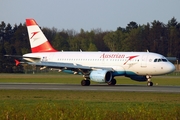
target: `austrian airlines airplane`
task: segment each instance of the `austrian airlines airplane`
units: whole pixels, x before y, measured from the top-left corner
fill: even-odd
[[[128,77],[133,80],[140,81],[147,81],[147,86],[153,86],[153,82],[151,82],[151,76],[161,75],[169,73],[175,71],[175,66],[170,62],[163,56],[159,54],[155,53],[147,52],[87,52],[81,51],[77,52],[71,51],[66,52],[62,51],[56,51],[51,45],[39,27],[34,19],[26,19],[26,22],[31,48],[32,53],[29,53],[22,56],[27,63],[32,65],[41,66],[41,69],[48,68],[58,69],[60,71],[77,74],[81,74],[85,78],[81,82],[81,86],[90,86],[90,80],[101,83],[106,83],[109,85],[115,85],[116,83],[115,76],[123,76]]]

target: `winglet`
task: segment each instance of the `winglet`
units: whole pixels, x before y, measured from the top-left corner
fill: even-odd
[[[28,32],[29,39],[32,53],[41,52],[54,52],[56,51],[51,45],[43,33],[34,19],[26,19],[26,24]]]

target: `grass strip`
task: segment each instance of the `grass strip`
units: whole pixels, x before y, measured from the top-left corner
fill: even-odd
[[[161,119],[180,119],[180,97],[179,93],[162,93],[126,92],[114,92],[92,91],[62,91],[40,90],[0,90],[0,119],[5,120],[12,119],[10,120],[20,119],[37,120],[41,119],[46,120],[61,119],[65,119],[92,120],[97,119],[104,120],[108,118],[112,120],[121,119],[137,119],[141,120],[148,119],[154,120]]]

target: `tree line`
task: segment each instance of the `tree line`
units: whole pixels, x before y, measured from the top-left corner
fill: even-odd
[[[85,31],[82,29],[78,32],[74,30],[59,30],[56,28],[46,28],[48,27],[41,28],[44,33],[54,48],[60,51],[80,51],[78,50],[87,51],[147,51],[159,53],[165,56],[171,57],[175,57],[180,58],[180,24],[175,17],[169,20],[167,24],[163,24],[165,23],[155,20],[153,22],[141,25],[140,25],[133,21],[129,22],[125,28],[119,27],[114,31],[104,31],[100,29],[94,29],[90,31]],[[24,72],[24,66],[15,66],[15,61],[4,56],[5,55],[22,55],[31,52],[28,37],[27,29],[25,23],[20,23],[19,25],[15,24],[14,26],[8,23],[6,24],[3,20],[0,25],[0,72],[9,72],[7,73],[16,72]]]

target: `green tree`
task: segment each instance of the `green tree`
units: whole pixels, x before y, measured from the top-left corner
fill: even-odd
[[[89,51],[97,51],[98,50],[95,44],[91,43],[90,44],[88,50]]]
[[[148,25],[142,25],[141,28],[141,36],[142,42],[141,40],[142,44],[141,48],[143,48],[140,50],[144,51],[148,51],[146,50],[151,51],[152,47],[151,46],[151,42],[152,42],[150,34],[151,27],[149,23],[146,24]]]
[[[127,34],[127,37],[125,38],[123,42],[124,42],[123,46],[121,47],[123,47],[125,51],[141,51],[142,49],[142,45],[143,47],[141,40],[142,40],[140,35],[142,34],[140,34],[141,28],[135,28],[137,29],[132,29],[129,33],[125,33]]]
[[[107,45],[111,52],[112,51],[119,51],[120,49],[120,43],[119,45],[120,41],[119,36],[117,33],[118,32],[109,32],[109,33],[105,35],[103,39],[104,39],[105,44]]]
[[[168,32],[169,30],[168,36],[169,34],[168,43],[169,43],[168,46],[168,56],[171,56],[180,57],[180,52],[179,48],[180,44],[180,30],[178,25],[179,25],[175,18],[173,17],[172,19],[168,21]]]
[[[92,39],[93,39],[93,42],[96,46],[99,52],[100,51],[109,51],[110,50],[106,44],[103,38],[104,38],[105,35],[109,33],[110,32],[105,31],[104,33],[101,29],[95,29],[90,32],[93,32],[94,36]]]
[[[26,24],[21,25],[23,24],[19,24],[17,27],[17,30],[16,28],[12,29],[14,30],[14,34],[12,38],[11,38],[13,42],[11,43],[13,43],[12,46],[14,46],[16,51],[17,55],[21,55],[24,54],[24,50],[27,49],[29,53],[31,51],[30,46],[28,35],[26,26],[24,25]]]
[[[131,31],[133,29],[137,29],[138,28],[138,24],[136,22],[132,21],[127,25],[126,30],[127,31]]]
[[[152,24],[152,28],[151,28],[149,36],[151,39],[151,50],[152,52],[156,52],[162,54],[166,56],[166,51],[168,43],[167,42],[167,33],[166,29],[165,24],[159,21],[154,20],[151,24]]]
[[[60,34],[56,34],[55,38],[52,42],[53,45],[55,49],[60,50],[64,50],[65,51],[69,50],[69,45],[67,41],[67,39],[66,39],[59,33]]]
[[[0,25],[0,42],[3,44],[5,36],[5,30],[6,24],[3,20]]]
[[[73,51],[79,51],[81,49],[80,45],[80,41],[78,37],[72,37],[74,38],[70,38],[68,41],[70,46],[70,50]]]

